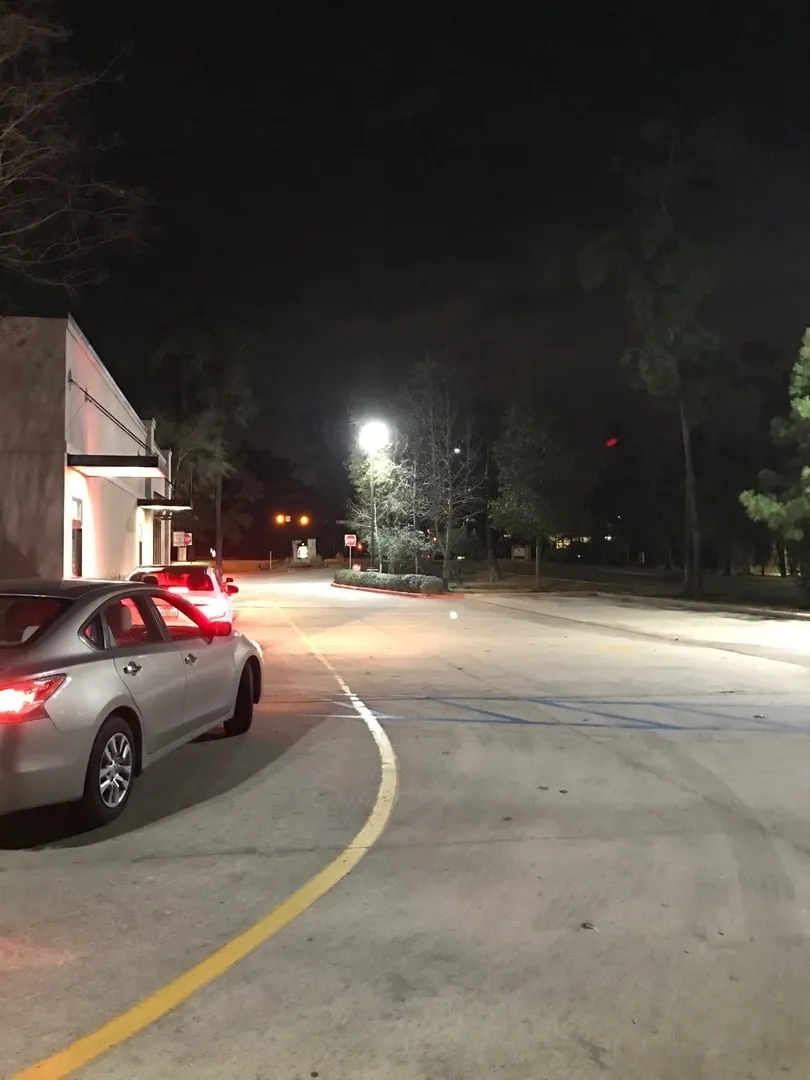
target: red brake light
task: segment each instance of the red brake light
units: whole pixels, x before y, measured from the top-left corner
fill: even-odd
[[[0,725],[14,724],[42,718],[46,716],[45,703],[66,680],[66,676],[62,674],[48,677],[17,682],[0,687]]]

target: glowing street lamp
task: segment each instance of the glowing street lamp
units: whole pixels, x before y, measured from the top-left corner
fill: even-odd
[[[370,566],[374,568],[377,549],[377,513],[374,480],[374,467],[376,454],[390,442],[390,432],[387,424],[378,420],[371,420],[362,425],[358,434],[358,446],[368,454],[370,466],[370,493],[372,512],[371,543],[370,550]]]
[[[370,455],[377,453],[388,444],[390,437],[388,426],[382,421],[373,420],[366,423],[361,427],[358,436],[358,443],[361,449]]]
[[[299,520],[299,524],[302,526],[308,526],[310,523],[310,518],[307,514],[302,514]]]

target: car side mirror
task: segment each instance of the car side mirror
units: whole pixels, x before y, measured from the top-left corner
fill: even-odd
[[[233,626],[231,622],[223,621],[217,621],[212,624],[213,626],[214,637],[221,637],[225,638],[230,637],[233,631]]]
[[[232,595],[239,593],[239,589],[236,585],[229,583],[227,586],[227,594]]]

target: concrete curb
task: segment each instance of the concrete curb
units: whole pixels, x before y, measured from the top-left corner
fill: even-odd
[[[380,588],[346,585],[332,582],[330,587],[348,590],[410,598],[442,600],[465,599],[465,594],[461,593],[414,593]]]
[[[633,605],[644,605],[660,607],[673,607],[684,610],[700,611],[711,613],[747,614],[775,619],[792,620],[810,620],[810,611],[729,603],[718,600],[699,601],[655,596],[638,596],[640,595],[597,590],[589,594],[605,599],[621,600]]]
[[[697,601],[671,597],[666,597],[592,589],[571,592],[559,591],[542,592],[505,590],[501,593],[494,589],[470,594],[466,597],[472,601],[480,600],[485,603],[488,596],[504,598],[515,597],[554,598],[573,597],[577,599],[597,598],[626,603],[629,606],[641,606],[676,609],[719,614],[744,614],[777,620],[787,620],[810,621],[810,611],[799,609],[775,608],[762,606],[727,603],[717,600]]]

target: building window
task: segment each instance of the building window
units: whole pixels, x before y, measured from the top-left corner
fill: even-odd
[[[73,498],[72,503],[71,552],[71,572],[74,577],[81,577],[83,567],[82,500]]]

